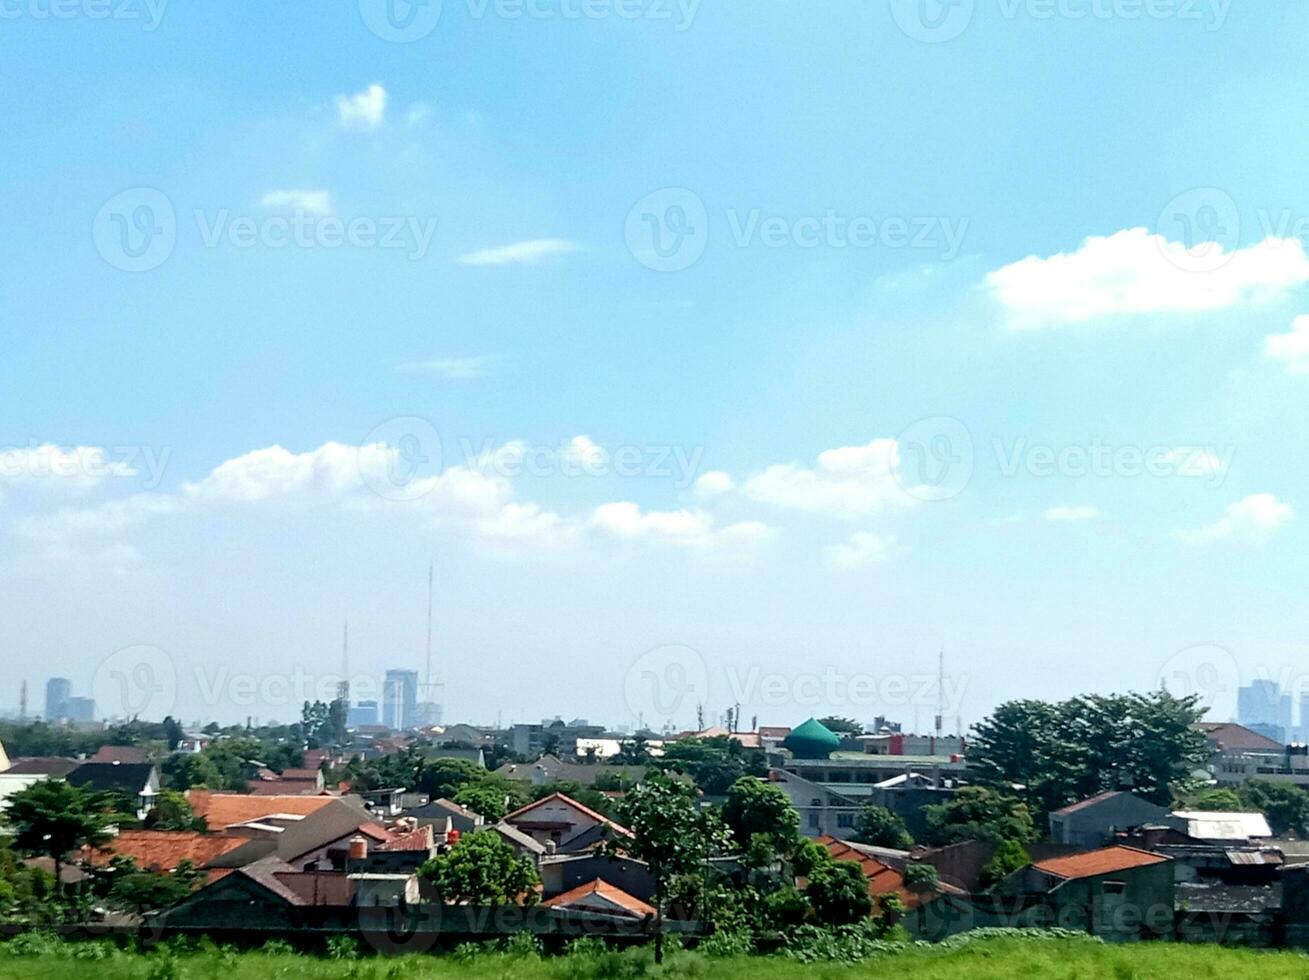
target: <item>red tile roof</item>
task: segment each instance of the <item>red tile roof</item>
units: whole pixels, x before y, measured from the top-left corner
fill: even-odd
[[[171,871],[184,860],[189,860],[198,868],[202,868],[216,858],[248,842],[245,838],[194,832],[146,830],[124,830],[102,848],[84,850],[84,858],[94,866],[107,865],[114,856],[130,857],[143,869],[155,871]]]
[[[600,878],[595,879],[543,902],[543,906],[561,908],[575,905],[586,908],[588,899],[595,894],[620,907],[624,912],[637,917],[653,916],[656,910],[648,904]],[[594,908],[601,903],[595,903]]]
[[[1066,879],[1084,878],[1156,864],[1170,860],[1164,856],[1122,845],[1112,845],[1098,850],[1067,855],[1034,862],[1032,867],[1042,872]]]
[[[1228,722],[1200,722],[1196,725],[1205,733],[1206,737],[1217,744],[1221,749],[1229,751],[1284,752],[1284,746],[1279,742],[1236,723]]]
[[[187,797],[195,815],[205,818],[211,831],[223,830],[229,825],[259,820],[273,814],[282,813],[306,816],[338,798],[329,796],[275,795],[271,796],[228,793],[217,793],[207,790],[192,789],[187,792]]]
[[[429,824],[417,828],[406,833],[395,833],[388,839],[381,842],[378,846],[378,851],[430,851],[434,845],[433,827]]]

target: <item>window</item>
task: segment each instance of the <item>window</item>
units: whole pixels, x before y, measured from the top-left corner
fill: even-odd
[[[1121,895],[1125,893],[1125,881],[1106,881],[1102,883],[1102,893],[1106,895]]]
[[[853,814],[845,813],[841,813],[837,815],[837,823],[838,827],[845,828],[853,827],[855,823],[855,819]]]
[[[821,829],[821,813],[812,811],[808,815],[808,826],[812,829]]]

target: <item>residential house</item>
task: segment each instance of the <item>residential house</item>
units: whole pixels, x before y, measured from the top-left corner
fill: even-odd
[[[479,746],[445,744],[429,748],[424,751],[424,755],[430,759],[454,759],[467,761],[472,763],[479,768],[485,768],[485,756],[483,748]]]
[[[1266,840],[1274,835],[1263,813],[1254,812],[1194,811],[1174,811],[1163,819],[1164,824],[1194,839],[1211,843],[1247,844],[1255,840]]]
[[[126,745],[103,745],[86,761],[94,763],[111,763],[142,764],[149,762],[145,750],[138,746]]]
[[[1050,813],[1048,818],[1050,836],[1055,842],[1089,849],[1100,847],[1111,841],[1116,834],[1162,820],[1168,814],[1166,809],[1127,791],[1108,791],[1071,804]]]
[[[114,793],[125,799],[135,801],[137,818],[143,819],[153,807],[160,790],[160,776],[157,768],[150,763],[87,762],[70,771],[65,778],[69,784],[94,792]]]
[[[504,822],[533,838],[551,851],[570,853],[589,849],[614,836],[631,837],[630,831],[596,811],[561,793],[554,793],[506,815]]]
[[[542,905],[552,908],[588,912],[605,915],[615,915],[640,919],[653,918],[656,913],[652,906],[618,887],[602,879],[597,878],[582,884],[568,891],[544,900]]]
[[[656,882],[647,863],[634,858],[592,852],[547,855],[540,856],[538,869],[542,884],[542,896],[547,898],[568,892],[595,880],[602,880],[642,900],[650,900],[656,892]]]
[[[874,900],[874,913],[879,897],[889,894],[897,895],[907,910],[944,894],[960,894],[960,890],[949,883],[939,882],[936,886],[920,889],[906,887],[904,875],[908,860],[908,852],[868,846],[823,835],[816,841],[826,848],[833,858],[858,864],[868,882],[868,893]]]
[[[546,846],[528,834],[507,823],[501,821],[484,829],[488,831],[497,833],[511,846],[517,856],[527,856],[537,863],[546,852]]]
[[[19,757],[14,759],[9,767],[4,771],[3,775],[38,775],[53,778],[62,778],[82,764],[80,760],[62,757],[51,756],[47,757]]]
[[[450,829],[457,830],[461,834],[471,833],[481,829],[486,822],[484,817],[470,809],[445,798],[438,798],[423,805],[405,810],[404,815],[415,819],[419,825],[429,825],[444,828],[448,819]]]
[[[231,825],[248,823],[277,814],[306,816],[328,805],[335,799],[350,799],[325,796],[252,796],[247,794],[223,793],[200,789],[187,790],[188,802],[196,816],[204,818],[210,831],[222,831]]]
[[[249,790],[252,795],[263,796],[298,795],[310,795],[324,792],[324,778],[321,770],[305,768],[286,768],[279,774],[264,769],[259,778],[250,781]]]
[[[1171,936],[1174,919],[1174,870],[1172,860],[1162,855],[1121,845],[1111,845],[1104,848],[1036,861],[1000,882],[994,889],[995,895],[1033,902],[1042,908],[1041,924],[1077,930],[1117,941]]]
[[[101,848],[83,848],[84,861],[93,866],[107,865],[116,857],[130,858],[142,869],[159,873],[171,873],[185,860],[198,869],[207,869],[215,860],[247,843],[245,838],[220,834],[209,834],[190,831],[123,830]],[[210,871],[211,880],[216,876]]]

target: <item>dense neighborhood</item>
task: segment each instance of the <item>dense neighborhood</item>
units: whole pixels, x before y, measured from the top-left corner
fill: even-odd
[[[258,943],[273,938],[314,948],[343,936],[382,952],[427,951],[527,934],[546,944],[592,941],[765,951],[823,934],[936,941],[990,927],[1072,930],[1113,942],[1201,942],[1257,947],[1309,946],[1309,768],[1302,744],[1283,743],[1239,724],[1204,722],[1194,700],[1161,693],[1086,697],[1060,702],[1009,701],[966,735],[915,735],[882,718],[873,727],[840,717],[801,720],[795,726],[709,727],[696,731],[615,733],[577,718],[492,729],[470,725],[350,726],[345,703],[306,704],[298,725],[187,729],[170,718],[161,723],[4,725],[0,764],[0,900],[9,932],[48,928]]]

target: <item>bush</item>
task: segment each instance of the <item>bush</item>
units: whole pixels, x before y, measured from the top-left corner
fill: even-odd
[[[916,863],[907,865],[904,874],[904,881],[907,888],[914,889],[926,889],[935,888],[939,882],[938,872],[935,866],[925,863]]]
[[[780,955],[801,962],[858,962],[873,956],[904,950],[903,942],[887,941],[881,936],[877,925],[869,921],[855,925],[840,926],[833,928],[810,925],[801,926],[791,932]]]
[[[359,953],[359,943],[354,937],[347,935],[332,935],[327,940],[327,950],[329,958],[338,960],[358,958]]]
[[[715,957],[731,957],[748,955],[753,949],[753,941],[749,933],[742,930],[722,930],[715,932],[699,943],[698,950],[708,956]]]
[[[296,953],[294,947],[288,942],[284,940],[274,938],[266,941],[262,946],[260,951],[267,955],[287,955]]]

